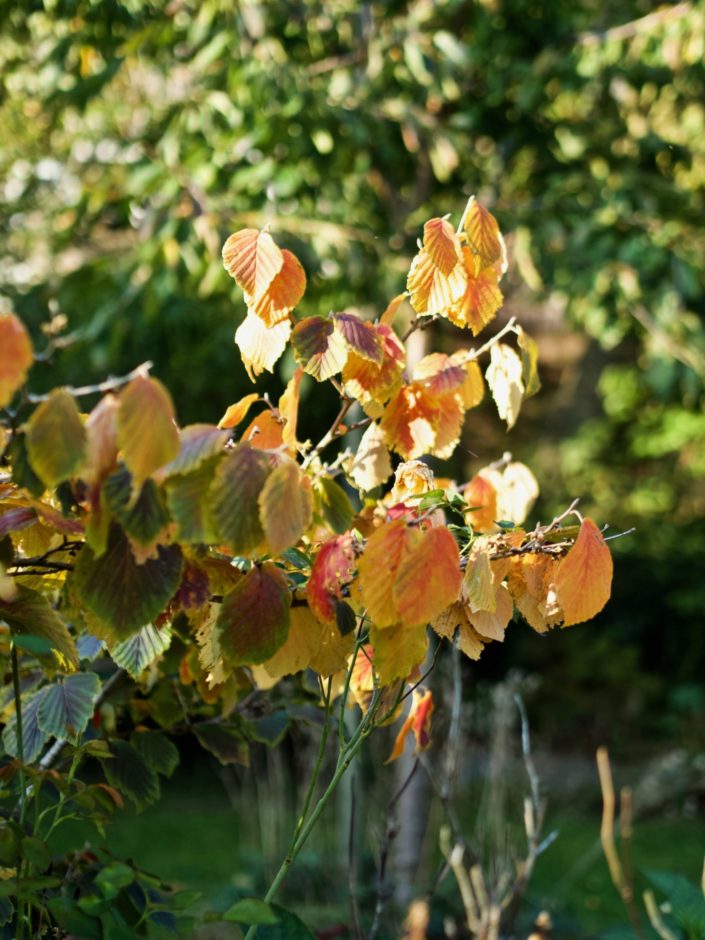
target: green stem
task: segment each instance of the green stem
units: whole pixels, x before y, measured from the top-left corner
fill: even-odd
[[[23,831],[26,811],[26,786],[24,770],[24,755],[23,724],[18,656],[14,642],[11,646],[11,656],[14,700],[16,719],[16,738],[19,763],[18,775],[20,792],[19,799],[19,820],[20,826]],[[17,906],[17,940],[24,940],[25,934],[25,902],[18,899]],[[17,865],[17,880],[21,879],[23,866],[21,858]]]
[[[330,721],[330,707],[332,684],[332,678],[329,678],[327,689],[324,695],[324,724],[317,757],[313,772],[304,801],[303,807],[294,832],[290,850],[290,855],[293,850],[299,835],[304,825],[311,803],[322,765],[329,733]]]

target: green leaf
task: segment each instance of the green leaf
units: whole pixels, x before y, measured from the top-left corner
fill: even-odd
[[[126,670],[133,678],[137,678],[154,660],[169,648],[172,637],[171,630],[167,627],[158,629],[152,625],[148,624],[131,637],[115,645],[109,650],[111,657],[116,664]]]
[[[38,726],[38,711],[47,691],[46,686],[27,698],[21,700],[22,704],[23,736],[22,734],[24,761],[28,764],[33,762],[37,759],[48,739],[48,735]],[[12,715],[5,726],[2,736],[3,746],[6,752],[14,757],[19,757],[19,750],[17,746],[16,715]]]
[[[98,920],[88,916],[79,910],[74,899],[70,897],[61,895],[47,899],[46,905],[59,927],[69,935],[79,937],[83,940],[100,940],[103,936],[102,926]]]
[[[169,778],[178,765],[179,761],[179,754],[178,750],[171,740],[159,732],[146,731],[142,732],[135,732],[131,737],[130,743],[134,746],[151,768]]]
[[[12,469],[12,479],[18,486],[27,490],[31,495],[38,497],[43,493],[45,488],[44,484],[34,471],[30,462],[27,448],[26,435],[22,433],[14,433],[6,452]]]
[[[101,762],[107,781],[122,794],[130,798],[140,810],[157,801],[160,794],[159,780],[156,772],[133,745],[119,740],[115,740],[110,743],[112,758]]]
[[[100,680],[95,673],[77,673],[61,678],[55,683],[46,687],[43,699],[39,706],[38,715],[39,726],[46,734],[75,741],[84,731],[93,713],[94,704],[101,688]]]
[[[12,637],[12,645],[22,650],[38,655],[45,655],[51,652],[54,648],[53,643],[46,638],[34,635],[18,635]]]
[[[264,533],[260,520],[258,497],[271,471],[271,466],[265,453],[243,442],[235,448],[220,462],[210,489],[210,508],[221,538],[226,541],[234,553],[249,558],[259,551],[264,541]]]
[[[247,766],[249,762],[249,755],[247,742],[243,738],[241,732],[234,728],[215,723],[202,723],[193,726],[193,730],[200,744],[217,758],[222,765],[237,764]]]
[[[222,916],[222,920],[251,925],[274,925],[279,923],[279,918],[270,905],[261,900],[253,898],[245,898],[234,903]]]
[[[653,886],[666,897],[671,907],[671,915],[679,925],[693,938],[705,937],[705,895],[700,887],[692,883],[682,876],[673,872],[665,871],[651,870],[644,873]]]
[[[174,417],[174,409],[169,393],[159,381],[146,376],[137,376],[121,393],[117,421],[117,439],[125,463],[132,474],[134,487],[138,490],[145,479],[158,469],[176,458],[180,448],[179,433]]]
[[[0,897],[0,926],[3,926],[9,923],[13,919],[15,909],[14,904],[9,898],[4,897]]]
[[[212,460],[203,464],[195,471],[186,475],[177,475],[169,478],[165,485],[167,503],[170,515],[177,525],[178,539],[183,542],[208,544],[216,542],[218,538],[211,508],[209,491],[219,462]]]
[[[26,836],[20,844],[20,853],[22,858],[41,871],[45,871],[49,866],[51,862],[51,853],[46,843],[36,837]]]
[[[517,338],[521,353],[522,371],[522,379],[525,390],[524,394],[527,398],[536,394],[541,388],[541,382],[538,373],[538,346],[535,340],[531,337],[520,327],[518,331]]]
[[[266,662],[285,642],[289,632],[291,599],[287,579],[283,572],[269,562],[259,566],[254,566],[223,599],[215,627],[220,649],[224,660],[230,666],[255,664]]]
[[[270,926],[261,926],[257,931],[257,940],[315,940],[314,935],[296,915],[283,909],[278,905],[272,903],[271,907],[278,918],[278,924]]]
[[[328,477],[323,477],[320,481],[318,490],[323,518],[329,527],[337,534],[343,534],[350,528],[354,514],[354,509],[347,494],[335,481]]]
[[[158,547],[158,557],[137,565],[128,541],[120,527],[114,523],[111,528],[106,552],[98,559],[86,545],[78,555],[72,581],[79,596],[86,606],[105,626],[108,638],[125,639],[157,617],[178,588],[182,566],[181,549],[176,545]]]
[[[203,424],[194,424],[183,428],[180,433],[180,449],[178,455],[160,471],[159,478],[164,477],[191,473],[216,456],[223,454],[224,446],[230,435],[229,430],[222,430],[213,425]]]
[[[290,724],[288,712],[283,709],[279,709],[268,715],[248,721],[247,726],[248,735],[253,740],[271,747],[278,745],[285,736]]]
[[[153,480],[149,479],[145,481],[136,500],[131,506],[132,476],[126,468],[121,468],[106,479],[103,486],[107,506],[126,532],[140,545],[148,545],[154,541],[170,522],[170,518],[167,508],[164,493]]]
[[[46,400],[37,407],[26,426],[27,451],[32,467],[48,488],[74,476],[84,461],[86,452],[86,432],[74,399],[68,392],[62,389],[54,389]]]
[[[101,869],[95,878],[95,883],[101,891],[105,898],[110,900],[116,897],[121,889],[133,883],[135,879],[135,872],[133,868],[123,862],[117,861],[108,865]]]
[[[10,627],[14,634],[17,645],[39,655],[44,654],[51,650],[65,665],[78,666],[78,655],[75,644],[67,626],[45,596],[18,584],[16,598],[10,602],[0,600],[0,620],[4,620]],[[33,642],[40,639],[49,644],[49,650],[29,649]]]

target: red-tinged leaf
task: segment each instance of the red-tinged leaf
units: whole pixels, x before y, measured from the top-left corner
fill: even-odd
[[[491,532],[496,528],[497,510],[497,493],[495,487],[480,472],[465,486],[463,494],[466,502],[471,509],[466,515],[467,520],[476,532]]]
[[[291,333],[291,323],[286,319],[269,328],[255,313],[248,312],[246,317],[235,332],[235,341],[239,348],[242,359],[251,382],[263,371],[272,372],[274,366],[283,353]]]
[[[29,506],[16,506],[0,514],[0,539],[12,532],[20,531],[34,524],[37,520],[37,514],[35,510]]]
[[[335,328],[334,322],[320,317],[307,317],[295,326],[292,336],[292,343],[297,361],[305,371],[319,381],[323,381],[333,376],[344,367],[348,355],[347,346],[343,337]]]
[[[460,389],[466,380],[466,371],[464,366],[446,354],[438,353],[432,353],[420,360],[414,368],[413,375],[414,380],[420,382],[432,392],[440,394]]]
[[[382,404],[398,391],[401,385],[406,356],[404,347],[390,326],[379,324],[374,327],[381,345],[383,357],[380,365],[351,352],[343,369],[342,376],[347,394],[357,399],[364,408],[375,403]]]
[[[251,557],[260,551],[264,542],[264,532],[261,526],[258,503],[259,496],[271,471],[271,465],[266,455],[243,442],[227,454],[217,468],[209,493],[209,508],[221,537],[237,556]]]
[[[86,451],[86,432],[73,397],[63,389],[55,389],[50,394],[49,398],[41,403],[32,415],[26,427],[26,442],[29,459],[33,469],[47,487],[55,486],[75,475],[84,462]]]
[[[284,248],[281,252],[283,263],[281,268],[260,296],[253,296],[246,292],[245,299],[249,310],[263,320],[267,327],[271,327],[288,318],[290,313],[302,298],[306,288],[306,278],[304,270],[298,259],[289,251]]]
[[[553,557],[542,554],[529,554],[513,558],[508,582],[508,586],[516,607],[530,626],[539,633],[544,633],[550,628],[545,614],[546,584],[555,581],[555,570],[559,562]]]
[[[362,320],[354,314],[344,313],[335,313],[332,318],[336,327],[342,335],[349,349],[360,357],[381,366],[383,356],[382,345],[378,334],[373,325]]]
[[[564,615],[563,627],[590,620],[602,610],[610,597],[613,571],[613,563],[610,551],[599,529],[591,519],[587,518],[582,521],[577,540],[559,564],[555,576],[555,587]]]
[[[451,533],[444,527],[434,527],[421,532],[417,538],[405,541],[393,586],[393,600],[401,621],[406,624],[427,624],[440,615],[444,609],[457,600],[462,580],[458,547]]]
[[[355,547],[352,535],[344,535],[331,539],[323,544],[313,564],[311,576],[306,587],[307,600],[312,611],[318,620],[325,624],[336,625],[336,601],[343,596],[343,590],[353,578],[356,559]]]
[[[209,424],[193,424],[185,427],[179,433],[179,451],[176,457],[157,472],[154,477],[159,481],[176,475],[189,474],[200,468],[203,464],[224,453],[225,444],[229,436],[227,432]]]
[[[0,318],[0,408],[9,404],[14,394],[26,380],[26,376],[34,360],[32,342],[23,324],[16,315],[9,313],[1,313]]]
[[[457,264],[460,257],[460,241],[452,226],[447,220],[440,218],[434,218],[424,224],[424,233],[423,246],[431,261],[444,276],[449,276]]]
[[[235,280],[239,287],[255,301],[259,300],[282,268],[284,261],[282,253],[268,232],[251,229],[244,229],[230,236],[223,246],[222,257],[225,269]]]
[[[285,426],[282,420],[276,417],[272,411],[267,409],[255,417],[241,435],[241,441],[248,443],[253,447],[259,450],[274,450],[280,448],[284,442],[283,438]]]
[[[490,266],[494,267],[500,276],[506,269],[506,248],[496,220],[493,215],[476,201],[473,196],[465,216],[464,232],[470,249],[475,259],[473,267],[474,273]]]
[[[402,387],[386,407],[381,419],[380,426],[389,447],[401,455],[404,460],[416,459],[430,453],[433,449],[436,437],[434,426],[436,414],[434,406],[436,403],[423,387],[413,383]]]
[[[296,443],[297,423],[301,381],[304,373],[299,366],[295,371],[278,403],[278,409],[280,416],[285,423],[282,432],[282,439],[292,453],[296,453]]]
[[[266,563],[260,566],[254,566],[224,598],[215,627],[221,652],[224,660],[230,667],[262,663],[271,658],[285,642],[289,631],[291,598],[287,580],[283,572],[271,563]]]
[[[405,679],[414,673],[424,660],[428,649],[428,638],[426,626],[411,626],[400,624],[386,629],[377,629],[375,625],[370,626],[370,637],[374,650],[374,666],[382,686],[387,685],[399,679]]]
[[[104,396],[93,409],[89,415],[85,425],[87,440],[86,462],[83,474],[84,479],[96,487],[116,467],[118,450],[117,433],[117,418],[119,403],[117,396],[111,393]]]
[[[259,393],[252,393],[245,396],[235,403],[229,406],[223,416],[218,423],[218,428],[231,428],[235,427],[241,423],[247,415],[252,405],[260,399]]]
[[[83,534],[85,530],[85,526],[83,521],[78,519],[65,516],[58,510],[46,503],[39,500],[32,499],[30,503],[37,513],[42,522],[63,534],[73,536],[78,536]]]
[[[448,318],[457,326],[470,329],[473,335],[477,335],[483,328],[493,320],[503,303],[503,295],[498,285],[498,277],[494,268],[489,267],[480,271],[475,275],[468,274],[464,293],[448,311]],[[468,248],[463,248],[463,256],[466,267],[475,261]]]
[[[270,473],[258,498],[260,518],[270,552],[276,555],[295,545],[311,524],[313,512],[313,502],[310,479],[301,473],[296,463],[287,459]]]
[[[472,660],[479,660],[481,654],[485,644],[483,640],[479,635],[468,618],[468,610],[463,603],[454,603],[444,611],[430,624],[437,634],[452,641],[458,630],[458,645],[462,652]]]
[[[177,457],[180,449],[179,432],[176,424],[173,405],[169,393],[159,381],[146,376],[138,376],[122,391],[117,419],[118,443],[125,463],[132,474],[134,492],[138,492],[143,482],[155,471]]]
[[[413,733],[416,742],[414,752],[416,756],[428,749],[431,743],[431,717],[434,710],[433,696],[430,690],[414,689],[412,703],[409,713],[396,738],[392,752],[385,763],[389,763],[399,758],[403,753],[406,740],[409,733]]]
[[[421,536],[416,528],[408,528],[403,520],[396,520],[379,526],[369,537],[358,566],[359,572],[359,585],[363,604],[371,621],[380,629],[398,624],[401,619],[395,598],[394,588],[400,563],[407,550],[407,546],[417,544]]]

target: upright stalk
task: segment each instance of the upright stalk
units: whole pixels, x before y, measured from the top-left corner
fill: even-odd
[[[13,642],[11,648],[11,655],[14,701],[15,706],[17,751],[19,759],[19,766],[18,775],[20,792],[19,799],[19,822],[23,831],[26,811],[26,786],[24,770],[24,754],[23,725],[19,671],[19,664],[17,650]],[[24,940],[25,934],[25,902],[18,898],[17,905],[17,940]],[[22,860],[19,858],[17,865],[17,878],[19,882],[22,872]]]

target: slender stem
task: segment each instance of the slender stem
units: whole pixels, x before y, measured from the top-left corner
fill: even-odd
[[[290,853],[292,852],[307,816],[319,776],[323,761],[330,728],[330,709],[332,682],[332,678],[329,678],[328,685],[324,695],[324,724],[316,761],[304,801],[303,807],[294,832],[290,849]]]
[[[141,376],[146,376],[153,365],[151,361],[146,361],[134,369],[126,375],[120,377],[110,378],[97,384],[78,387],[66,386],[65,391],[69,393],[72,397],[77,397],[103,393],[115,390],[127,384],[135,378]],[[35,403],[41,402],[47,400],[50,396],[47,394],[30,394],[27,397],[30,402]]]
[[[12,671],[14,699],[16,718],[16,729],[17,751],[20,764],[18,773],[20,788],[20,807],[19,818],[20,826],[24,826],[26,807],[26,793],[24,769],[24,756],[23,723],[18,659],[17,650],[13,642],[11,649]]]

